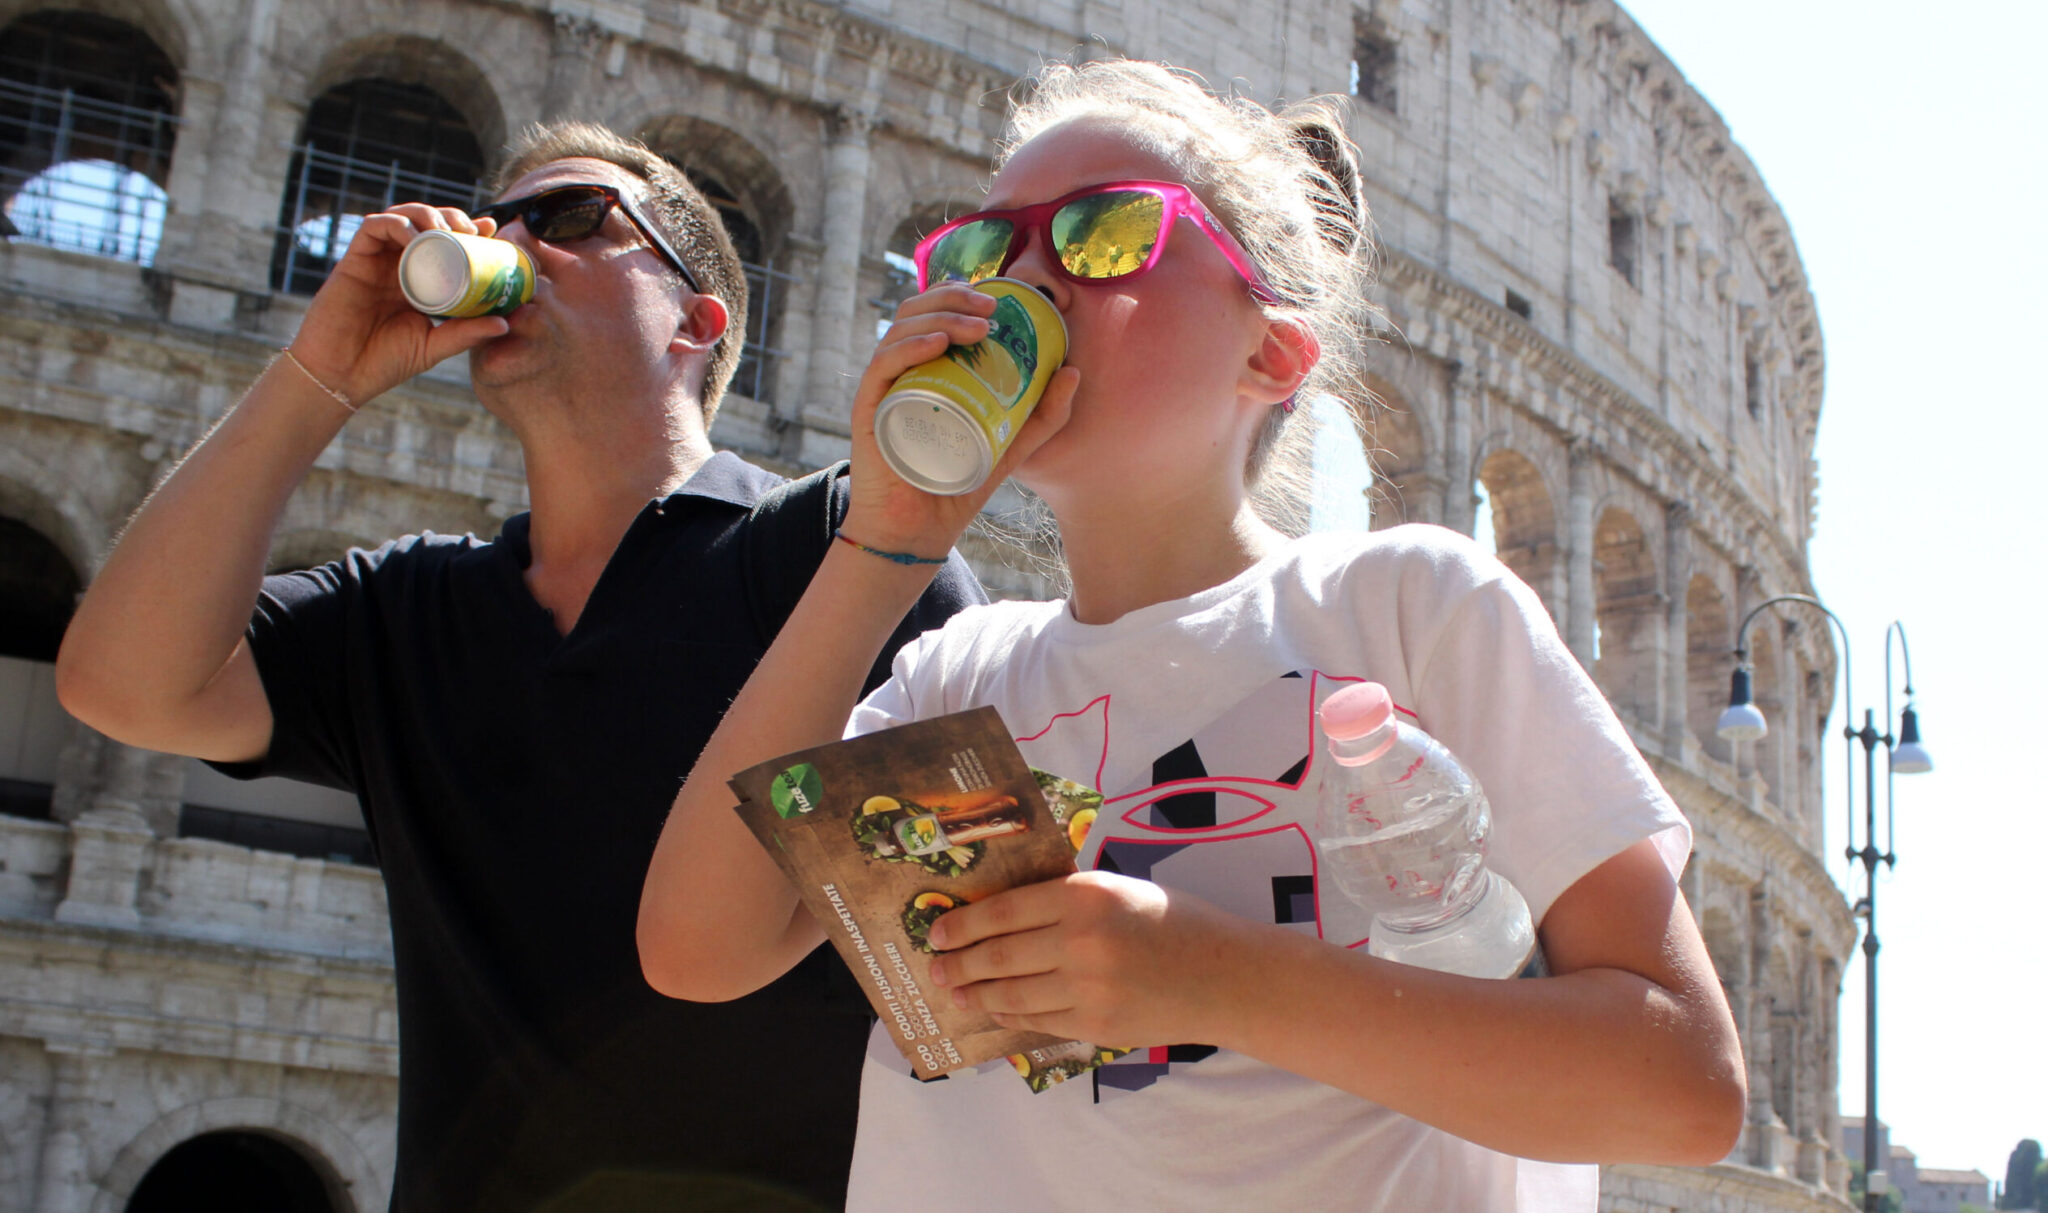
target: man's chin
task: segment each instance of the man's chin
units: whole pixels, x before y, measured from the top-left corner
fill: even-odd
[[[516,333],[507,333],[470,350],[469,369],[473,389],[480,390],[508,386],[534,377],[544,366],[546,359],[533,342]]]

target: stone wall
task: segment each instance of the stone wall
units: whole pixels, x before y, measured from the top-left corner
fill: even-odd
[[[900,287],[885,254],[978,196],[1008,86],[1046,55],[1124,53],[1175,60],[1266,100],[1361,87],[1353,120],[1382,248],[1386,338],[1373,378],[1382,406],[1355,433],[1380,468],[1374,526],[1411,519],[1474,531],[1483,498],[1500,555],[1534,586],[1697,831],[1684,886],[1734,1006],[1750,1064],[1751,1123],[1728,1161],[1708,1169],[1609,1168],[1602,1204],[1613,1211],[1837,1209],[1846,1178],[1835,1126],[1837,999],[1854,925],[1820,858],[1820,762],[1837,655],[1814,619],[1761,617],[1748,634],[1769,739],[1735,747],[1713,736],[1739,620],[1766,596],[1806,590],[1823,362],[1817,319],[1785,218],[1717,115],[1611,0],[1180,0],[852,0],[433,0],[294,4],[271,0],[95,0],[80,7],[142,30],[176,66],[180,123],[162,182],[169,212],[150,266],[17,240],[0,247],[0,515],[34,529],[84,579],[137,505],[295,330],[305,300],[272,289],[269,267],[295,144],[314,98],[366,76],[429,88],[454,108],[487,150],[533,119],[583,116],[634,133],[730,189],[774,272],[763,388],[725,403],[713,438],[783,471],[820,464],[846,451],[848,386]],[[203,1132],[248,1128],[287,1142],[324,1178],[338,1208],[379,1209],[388,1191],[395,1110],[395,1025],[381,887],[370,870],[177,836],[187,763],[126,748],[72,725],[61,740],[47,821],[0,817],[0,1208],[118,1211],[154,1160]],[[272,563],[298,565],[411,530],[490,532],[527,502],[516,443],[470,397],[459,361],[363,407],[291,502]],[[1043,595],[1047,581],[969,548],[999,592]],[[7,0],[0,31],[43,4]]]

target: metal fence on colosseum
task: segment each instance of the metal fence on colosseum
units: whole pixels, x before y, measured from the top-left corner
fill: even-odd
[[[10,238],[147,265],[155,260],[167,211],[165,182],[178,124],[176,117],[163,111],[95,100],[68,89],[55,89],[0,78],[0,196],[5,196],[5,234]]]
[[[100,101],[74,92],[0,78],[0,234],[13,240],[151,266],[159,253],[169,206],[165,185],[180,120],[164,111]],[[408,199],[471,208],[489,196],[483,182],[442,179],[407,170],[396,163],[377,163],[304,145],[292,149],[285,205],[281,208],[269,275],[273,290],[310,295],[322,282],[366,215]],[[773,371],[788,351],[768,344],[771,322],[795,276],[763,264],[743,264],[750,297],[748,333],[730,390],[761,400],[771,388]]]

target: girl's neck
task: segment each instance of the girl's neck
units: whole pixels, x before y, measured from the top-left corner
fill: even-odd
[[[1247,500],[1238,499],[1233,510],[1187,510],[1177,507],[1141,517],[1126,515],[1094,523],[1064,516],[1060,518],[1063,546],[1072,581],[1068,610],[1082,624],[1109,624],[1132,611],[1161,602],[1183,598],[1231,580],[1285,543],[1287,538],[1257,516]]]

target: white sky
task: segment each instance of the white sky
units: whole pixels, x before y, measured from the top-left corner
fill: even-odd
[[[1823,320],[1828,375],[1817,454],[1821,482],[1812,565],[1818,593],[1849,626],[1857,710],[1883,711],[1885,627],[1896,617],[1908,629],[1922,733],[1936,771],[1895,781],[1899,867],[1878,881],[1880,1116],[1925,1167],[1972,1168],[2002,1181],[2007,1155],[2022,1136],[2048,1140],[2048,963],[2041,869],[2048,856],[2048,795],[2025,773],[2024,756],[2047,741],[2039,714],[2048,672],[2037,565],[2048,550],[2034,507],[2048,454],[2048,399],[2037,364],[2048,351],[2048,91],[2048,5],[2036,0],[1962,0],[1943,6],[1888,0],[1625,0],[1621,3],[1724,117],[1789,217]],[[1839,1101],[1845,1115],[1863,1112],[1864,974],[1859,952],[1844,977]],[[1826,757],[1830,870],[1844,880],[1841,704]],[[1878,809],[1883,842],[1884,786],[1880,751]]]

